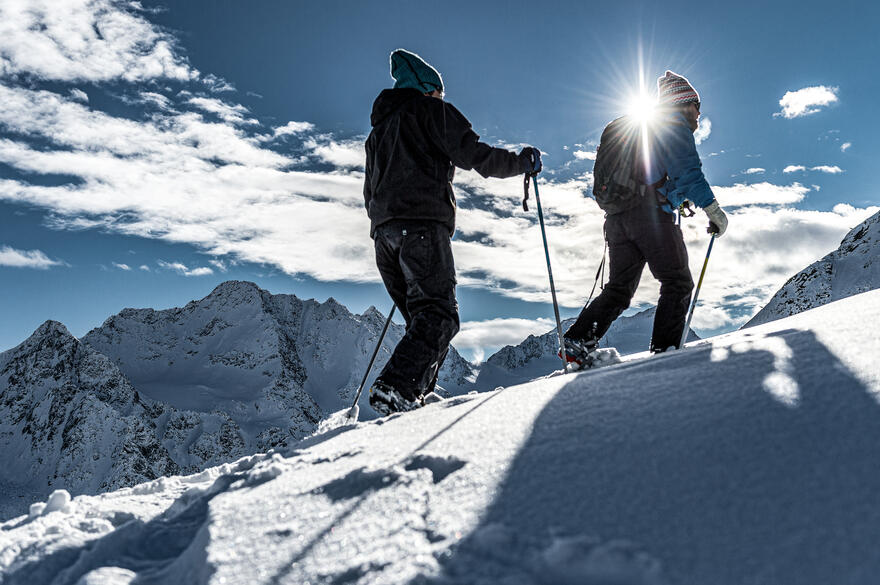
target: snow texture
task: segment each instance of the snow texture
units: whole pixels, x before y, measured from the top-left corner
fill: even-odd
[[[788,316],[863,292],[880,288],[880,211],[849,232],[838,248],[792,277],[744,327],[750,327]]]
[[[170,476],[100,495],[74,497],[65,510],[0,523],[0,582],[11,585],[45,583],[53,585],[187,583],[417,585],[660,584],[874,585],[879,574],[880,476],[876,454],[880,436],[880,337],[880,291],[871,291],[757,327],[690,344],[687,349],[654,356],[632,355],[615,365],[447,399],[412,412],[350,425],[305,438],[286,451],[248,457],[189,476]]]
[[[208,297],[171,310],[126,309],[78,340],[60,323],[48,320],[27,341],[0,355],[0,512],[4,517],[25,512],[32,497],[44,500],[54,488],[64,488],[74,495],[98,493],[170,475],[194,473],[249,454],[283,447],[314,432],[319,422],[330,413],[350,406],[386,319],[374,308],[355,316],[331,298],[324,303],[300,300],[295,295],[273,295],[248,282],[223,282]],[[471,390],[475,376],[472,367],[452,348],[439,378],[447,396]],[[371,383],[403,334],[403,327],[392,323],[367,384]],[[375,418],[364,391],[359,404],[362,417]]]
[[[547,374],[557,369],[561,369],[562,363],[558,356],[559,346],[557,330],[555,328],[540,336],[529,335],[523,342],[515,346],[506,346],[491,356],[481,365],[475,386],[481,389],[504,385],[519,384]],[[622,356],[645,351],[649,346],[656,307],[651,307],[631,316],[619,317],[600,341],[601,348],[614,347]],[[576,321],[572,318],[562,322],[562,330],[565,331]],[[688,337],[688,343],[700,338],[691,330]]]

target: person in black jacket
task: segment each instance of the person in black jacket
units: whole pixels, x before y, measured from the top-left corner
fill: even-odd
[[[377,266],[387,290],[406,322],[406,332],[370,389],[370,405],[381,415],[418,408],[435,387],[438,372],[446,356],[450,342],[459,329],[458,307],[455,294],[456,277],[451,245],[455,224],[456,203],[452,185],[455,167],[475,170],[483,176],[503,178],[541,171],[540,151],[528,146],[518,154],[482,143],[469,122],[454,106],[444,101],[444,87],[440,74],[414,53],[398,48],[390,57],[394,88],[382,90],[374,102],[371,117],[372,130],[366,142],[364,197],[375,247]]]

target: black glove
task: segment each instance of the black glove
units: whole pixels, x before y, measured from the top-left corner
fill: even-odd
[[[523,165],[525,168],[525,173],[531,176],[536,175],[541,172],[542,168],[541,154],[539,149],[532,147],[524,147],[518,156],[523,161]]]

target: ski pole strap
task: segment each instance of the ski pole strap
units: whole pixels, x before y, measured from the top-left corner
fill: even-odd
[[[524,197],[522,201],[522,206],[524,211],[529,211],[527,201],[529,198],[529,193],[530,173],[525,173],[523,186],[524,188]]]

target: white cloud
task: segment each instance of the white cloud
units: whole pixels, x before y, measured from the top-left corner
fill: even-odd
[[[294,121],[290,121],[285,125],[274,129],[273,136],[277,138],[279,136],[300,134],[313,131],[316,127],[314,125],[308,122]]]
[[[47,269],[54,266],[65,265],[60,261],[50,259],[45,253],[39,250],[20,250],[5,245],[0,248],[0,266],[22,268]]]
[[[41,79],[66,82],[88,81],[93,82],[120,80],[135,82],[158,78],[189,80],[199,76],[175,51],[174,39],[154,26],[138,14],[138,4],[106,0],[4,0],[0,5],[0,76],[33,76]]]
[[[542,335],[555,326],[555,321],[551,319],[541,319],[500,318],[488,320],[463,322],[454,342],[457,349],[472,350],[487,347],[499,347],[518,344],[529,335]]]
[[[258,124],[259,122],[254,119],[245,119],[244,115],[250,113],[245,107],[239,104],[231,105],[215,98],[193,97],[187,102],[205,111],[215,114],[223,120],[231,124]]]
[[[845,171],[836,165],[820,165],[811,167],[808,169],[803,165],[790,165],[783,168],[783,173],[787,174],[797,172],[803,172],[807,170],[832,174],[839,174]]]
[[[128,265],[123,263],[115,263],[114,261],[113,266],[114,266],[119,269],[126,271],[130,271],[131,269],[132,268]]]
[[[150,272],[151,270],[149,266],[145,265],[142,265],[138,268],[141,270],[146,272]]]
[[[699,125],[694,135],[695,144],[699,145],[710,137],[712,129],[712,121],[707,117],[701,117],[699,121]]]
[[[774,114],[774,116],[780,116],[790,119],[818,113],[822,108],[838,101],[837,95],[839,87],[813,86],[794,91],[787,91],[779,102],[782,107],[782,111]]]
[[[190,269],[185,265],[179,262],[170,263],[158,259],[157,263],[161,268],[173,271],[187,277],[196,276],[204,276],[213,274],[213,269],[206,267],[201,267],[193,269]]]
[[[363,140],[351,140],[339,142],[322,136],[315,138],[311,138],[306,141],[304,145],[316,156],[324,162],[341,167],[364,167],[366,158]]]
[[[712,187],[713,191],[721,206],[725,208],[755,205],[790,205],[802,201],[810,189],[796,182],[787,186],[774,184],[767,182],[762,182],[748,185],[739,184],[729,187]]]
[[[746,169],[746,170],[742,172],[745,174],[761,174],[765,173],[765,169],[764,168],[756,167]]]
[[[89,99],[88,95],[83,91],[76,88],[72,88],[69,93],[72,99],[84,103],[88,103]]]
[[[574,157],[579,160],[591,160],[596,161],[596,151],[575,150],[573,153]]]
[[[845,142],[840,146],[840,150],[843,152],[846,152],[852,145],[852,143],[850,142]]]
[[[831,174],[839,174],[845,172],[841,168],[835,165],[831,166],[827,165],[822,165],[818,166],[810,167],[810,170],[815,171]]]

